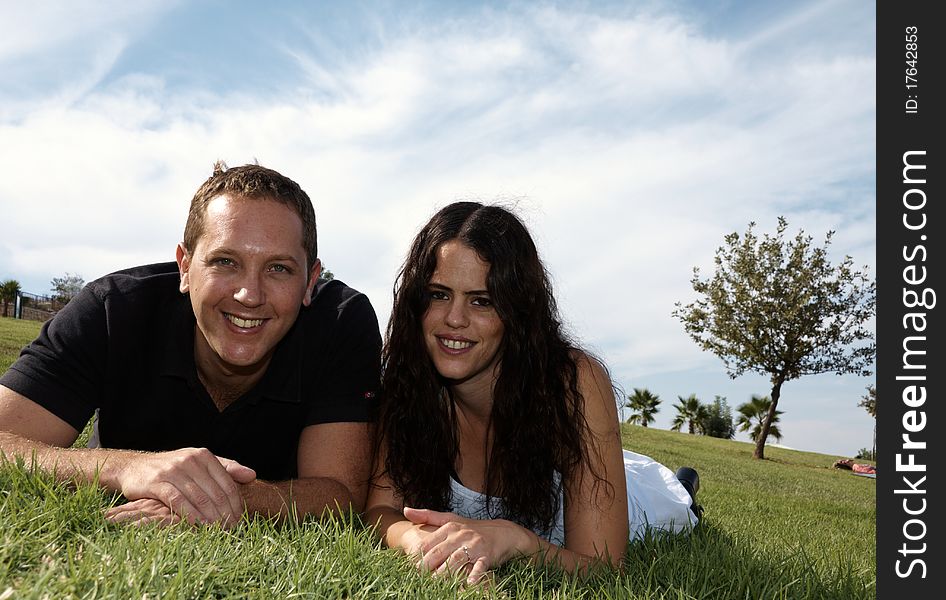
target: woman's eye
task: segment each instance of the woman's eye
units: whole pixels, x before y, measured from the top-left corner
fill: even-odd
[[[476,306],[491,307],[492,303],[491,299],[484,297],[478,297],[473,299],[472,304]]]
[[[447,299],[447,294],[442,291],[435,290],[430,292],[430,298],[433,300],[443,300]]]

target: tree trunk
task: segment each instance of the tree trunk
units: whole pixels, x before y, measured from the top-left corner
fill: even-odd
[[[764,420],[760,434],[756,442],[756,447],[752,456],[757,459],[764,459],[764,449],[766,440],[770,430],[770,426],[775,415],[780,394],[780,390],[783,380],[781,377],[776,377],[772,381],[773,385],[771,393],[771,404],[767,414]]]

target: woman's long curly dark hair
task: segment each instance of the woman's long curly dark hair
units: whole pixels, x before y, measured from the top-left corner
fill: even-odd
[[[560,505],[560,490],[552,475],[558,471],[566,481],[596,448],[584,417],[583,400],[579,390],[576,347],[562,328],[549,279],[529,232],[519,218],[504,208],[472,202],[456,202],[437,212],[415,237],[394,288],[394,300],[383,352],[383,395],[379,440],[387,447],[384,467],[404,505],[441,510],[449,509],[450,479],[458,453],[457,422],[452,400],[426,351],[421,324],[429,305],[428,284],[437,265],[437,251],[443,243],[455,239],[474,250],[489,266],[486,289],[504,326],[499,377],[495,384],[491,423],[493,438],[491,454],[486,459],[486,496],[502,498],[508,514],[491,516],[509,518],[531,529],[549,529]]]

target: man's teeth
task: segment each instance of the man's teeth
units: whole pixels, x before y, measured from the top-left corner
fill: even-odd
[[[230,321],[232,323],[238,327],[243,328],[250,328],[259,326],[263,323],[263,319],[244,319],[237,317],[233,315],[227,314],[226,316]]]
[[[448,348],[452,349],[457,350],[465,349],[470,347],[474,344],[472,342],[455,340],[450,339],[440,338],[441,343]]]

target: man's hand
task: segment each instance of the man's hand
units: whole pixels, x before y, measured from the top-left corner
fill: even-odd
[[[170,508],[158,500],[147,498],[129,502],[109,509],[105,513],[105,517],[109,522],[139,526],[152,523],[163,526],[171,525],[181,521],[181,517],[173,512]]]
[[[244,504],[239,484],[255,482],[256,472],[232,460],[218,457],[205,448],[190,448],[158,453],[145,453],[116,449],[75,449],[69,448],[78,436],[78,430],[65,421],[26,397],[0,385],[0,452],[10,460],[19,457],[64,480],[95,482],[110,490],[121,492],[129,500],[151,499],[159,501],[180,517],[192,523],[213,522],[232,525],[238,522],[244,511]]]
[[[117,474],[117,487],[125,497],[132,501],[150,499],[159,501],[173,513],[192,523],[219,523],[227,526],[236,524],[243,513],[244,507],[238,484],[245,484],[254,481],[256,477],[255,471],[232,460],[218,457],[205,448],[185,448],[180,450],[151,454],[138,454],[127,458]],[[138,506],[132,503],[132,511]]]

